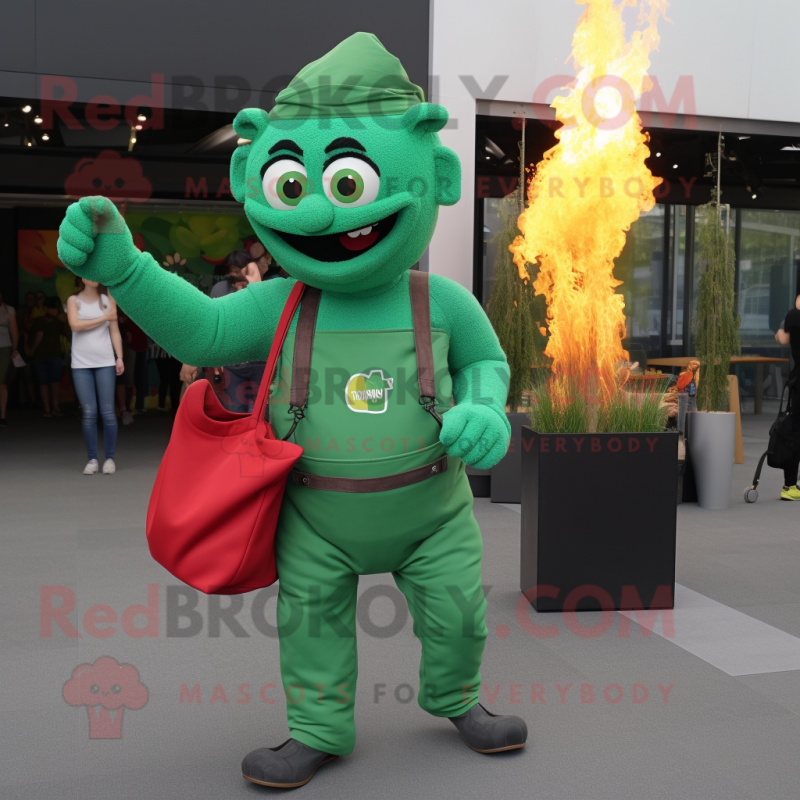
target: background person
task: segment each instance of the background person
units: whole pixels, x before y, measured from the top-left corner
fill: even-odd
[[[38,301],[37,296],[34,292],[27,292],[25,300],[26,306],[23,314],[21,323],[22,351],[26,363],[23,369],[23,382],[26,398],[26,406],[32,409],[38,407],[38,402],[34,369],[30,349],[33,339],[31,332],[35,312],[39,317],[37,305]]]
[[[63,359],[61,337],[64,330],[63,312],[58,298],[47,298],[45,302],[46,314],[33,320],[30,332],[33,338],[30,349],[44,410],[44,417],[63,416],[59,406],[60,392],[60,383],[63,372]]]
[[[6,414],[8,398],[8,387],[13,371],[12,360],[19,355],[18,348],[19,334],[15,311],[13,307],[6,305],[0,291],[0,427],[6,427]]]
[[[181,364],[164,349],[154,342],[150,349],[150,357],[156,365],[159,375],[158,402],[157,410],[166,411],[166,396],[169,391],[172,411],[176,410],[179,403],[181,383]]]
[[[102,470],[104,474],[113,474],[115,470],[114,456],[118,427],[114,411],[115,377],[124,373],[122,340],[117,322],[117,309],[115,301],[95,281],[83,280],[83,290],[67,300],[67,312],[72,335],[72,372],[75,389],[82,408],[82,428],[87,450],[88,461],[83,471],[86,475],[96,474],[99,469],[97,454],[97,426],[98,410],[102,418],[105,459]]]
[[[146,412],[145,401],[149,394],[149,381],[148,368],[149,360],[148,356],[149,344],[146,334],[130,318],[126,316],[126,338],[127,346],[133,354],[133,369],[125,375],[130,375],[130,384],[135,390],[135,406],[132,412],[133,417]]]
[[[795,300],[795,307],[789,311],[775,336],[776,341],[782,345],[790,345],[794,365],[789,377],[792,420],[792,429],[794,433],[800,433],[800,390],[798,377],[800,373],[800,293]],[[797,483],[800,466],[800,451],[799,449],[792,464],[784,470],[784,484],[780,499],[787,500],[800,500],[800,487]]]
[[[134,420],[130,409],[134,394],[134,387],[133,372],[135,365],[135,353],[127,344],[129,336],[127,332],[127,317],[118,311],[117,322],[123,344],[123,354],[124,370],[122,374],[117,374],[115,383],[116,415],[123,425],[131,424]]]
[[[223,367],[217,367],[206,370],[208,378],[219,392],[221,401],[224,407],[234,412],[247,413],[251,411],[256,397],[265,366],[265,361],[249,361]],[[226,280],[220,281],[212,288],[209,297],[222,297],[230,293],[244,289],[251,283],[278,277],[280,268],[269,272],[274,260],[261,243],[255,243],[249,251],[243,250],[230,252],[225,260],[228,271]],[[190,383],[202,376],[203,370],[189,365],[183,365],[180,375],[182,381]]]

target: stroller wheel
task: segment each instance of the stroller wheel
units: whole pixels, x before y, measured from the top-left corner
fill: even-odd
[[[755,503],[758,498],[758,492],[756,488],[751,486],[745,490],[744,495],[744,499],[746,503]]]

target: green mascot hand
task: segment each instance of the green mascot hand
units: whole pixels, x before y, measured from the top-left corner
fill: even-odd
[[[59,257],[65,266],[80,276],[111,286],[121,281],[139,255],[128,227],[114,204],[107,198],[97,196],[84,198],[68,207],[65,218],[60,226],[57,247]]]
[[[467,465],[480,469],[489,469],[498,463],[507,451],[509,442],[507,420],[489,405],[457,405],[444,414],[440,440],[449,455],[460,457]]]

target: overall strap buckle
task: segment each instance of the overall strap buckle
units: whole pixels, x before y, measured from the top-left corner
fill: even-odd
[[[429,396],[422,396],[418,399],[421,406],[436,420],[440,427],[443,425],[443,419],[436,409],[436,398]]]
[[[289,430],[282,440],[285,441],[291,437],[300,421],[305,418],[305,408],[297,406],[290,405],[287,413],[294,416],[294,420]]]
[[[409,283],[412,312],[412,322],[414,335],[419,391],[419,404],[436,420],[441,428],[443,422],[442,418],[435,408],[436,402],[435,370],[432,343],[429,285],[429,274],[411,269],[409,276]]]

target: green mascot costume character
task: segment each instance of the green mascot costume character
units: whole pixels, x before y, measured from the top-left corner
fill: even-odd
[[[390,572],[407,600],[421,648],[419,703],[430,714],[451,719],[470,748],[486,754],[523,747],[528,733],[523,719],[489,714],[478,702],[486,607],[480,576],[482,544],[464,464],[489,469],[506,453],[510,429],[504,412],[509,374],[505,356],[482,308],[468,291],[446,278],[412,271],[433,235],[439,205],[453,205],[460,196],[460,165],[455,153],[441,145],[438,133],[448,120],[445,108],[427,103],[398,62],[372,34],[356,33],[306,68],[279,94],[272,112],[244,109],[233,122],[240,140],[231,162],[231,187],[262,242],[292,278],[261,283],[214,301],[137,249],[115,206],[105,198],[86,198],[69,207],[60,231],[59,256],[77,274],[108,284],[121,307],[157,342],[188,364],[221,365],[265,358],[281,312],[296,279],[309,286],[283,350],[280,376],[270,397],[270,416],[277,436],[291,435],[305,450],[284,497],[276,540],[280,657],[291,738],[278,747],[256,749],[242,761],[244,778],[268,786],[292,787],[309,781],[320,764],[351,752],[355,744],[354,700],[357,672],[355,611],[359,575]],[[311,337],[310,401],[303,412],[287,402],[296,334],[306,312],[305,334]],[[426,337],[433,364],[416,364]]]

